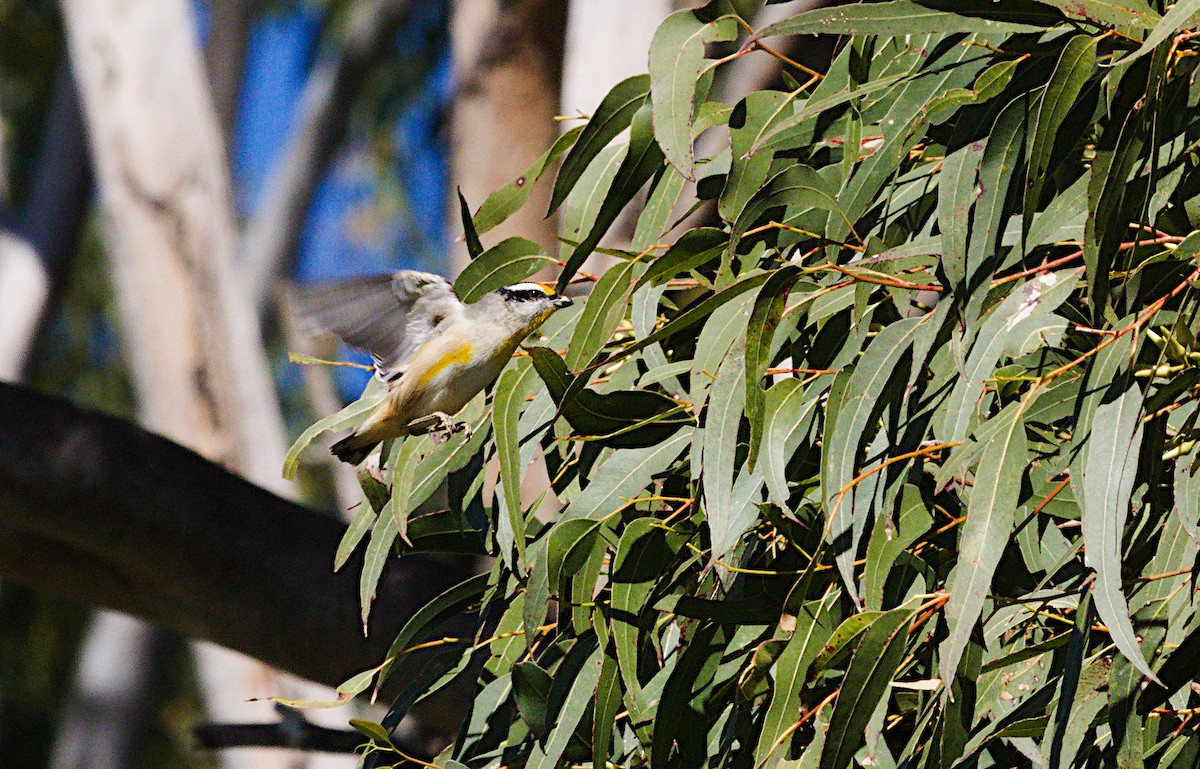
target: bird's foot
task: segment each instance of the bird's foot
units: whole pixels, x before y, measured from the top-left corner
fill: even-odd
[[[451,417],[443,412],[435,412],[427,416],[410,422],[408,426],[408,431],[413,434],[431,433],[434,443],[439,444],[446,443],[454,433],[459,431],[459,427],[462,423],[455,424]]]

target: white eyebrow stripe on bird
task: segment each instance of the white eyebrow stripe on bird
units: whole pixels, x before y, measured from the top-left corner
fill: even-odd
[[[554,292],[542,285],[537,283],[527,282],[507,286],[506,289],[512,292],[533,291],[539,291],[547,296],[553,296]]]

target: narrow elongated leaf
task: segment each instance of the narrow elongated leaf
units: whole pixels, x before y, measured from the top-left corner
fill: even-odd
[[[1158,679],[1147,663],[1138,645],[1121,582],[1121,541],[1129,511],[1143,433],[1141,392],[1135,385],[1117,399],[1096,408],[1081,473],[1072,472],[1072,484],[1082,508],[1081,522],[1087,562],[1096,572],[1096,581],[1093,591],[1097,613],[1106,625],[1116,646],[1140,672],[1157,683]]]
[[[550,349],[532,346],[529,350],[538,374],[546,385],[562,416],[566,418],[578,435],[586,437],[601,445],[617,448],[638,448],[657,444],[683,426],[695,423],[682,406],[663,394],[649,390],[619,390],[601,394],[586,387],[587,374],[573,377],[567,372],[563,360]]]
[[[770,117],[778,113],[788,97],[786,93],[775,91],[760,91],[748,94],[734,110],[729,119],[731,155],[731,167],[719,201],[718,210],[723,219],[728,222],[735,221],[748,201],[767,179],[774,153],[764,150],[749,155],[752,143]]]
[[[1078,35],[1071,38],[1064,47],[1040,103],[1029,154],[1029,167],[1026,186],[1023,225],[1025,232],[1029,230],[1045,180],[1050,170],[1052,152],[1061,126],[1096,66],[1097,39],[1087,35]]]
[[[668,160],[686,179],[694,180],[694,165],[692,123],[701,71],[704,65],[704,47],[706,43],[732,40],[737,32],[737,20],[729,15],[710,22],[701,21],[692,10],[680,10],[667,17],[656,31],[651,44],[649,62],[654,133]]]
[[[748,468],[739,469],[735,463],[739,431],[745,399],[743,351],[736,345],[725,358],[718,371],[707,412],[704,431],[700,434],[703,440],[702,454],[705,516],[708,521],[712,546],[710,565],[730,551],[757,517],[756,499],[763,483],[761,473],[755,473]]]
[[[821,457],[825,468],[824,504],[827,517],[827,540],[834,548],[840,574],[851,595],[857,596],[852,566],[858,546],[853,524],[857,489],[849,486],[856,477],[861,447],[873,437],[867,431],[871,418],[881,410],[880,396],[901,358],[912,344],[925,318],[909,318],[887,325],[873,341],[854,370],[845,393],[845,401],[839,405],[836,428]]]
[[[565,360],[567,367],[571,370],[578,370],[588,365],[610,339],[620,323],[627,315],[629,298],[636,282],[645,268],[640,262],[626,261],[613,266],[602,275],[589,295],[571,338]]]
[[[569,149],[573,149],[585,131],[586,126],[578,126],[567,131],[522,174],[493,192],[481,206],[474,216],[474,224],[478,233],[486,233],[503,222],[524,205],[536,183],[548,168],[552,168],[556,160]],[[557,187],[562,178],[561,169],[555,183]]]
[[[763,441],[762,467],[771,500],[782,508],[786,508],[790,493],[787,476],[787,466],[802,440],[811,428],[819,400],[818,393],[824,390],[816,384],[805,389],[797,379],[786,379],[772,386],[766,393],[765,413],[766,422]]]
[[[693,429],[683,428],[670,438],[660,443],[645,448],[614,451],[593,474],[588,486],[576,497],[561,515],[560,520],[579,518],[593,519],[603,517],[622,505],[622,498],[628,499],[633,497],[648,485],[653,477],[668,468],[691,441]]]
[[[910,610],[898,609],[883,614],[868,628],[856,650],[845,675],[831,717],[825,744],[821,754],[820,769],[848,769],[854,755],[862,745],[866,727],[878,702],[888,694],[889,686],[904,653],[908,622],[912,615]]]
[[[654,137],[649,106],[643,106],[633,117],[628,148],[604,196],[603,200],[587,233],[565,261],[556,287],[559,294],[564,291],[587,257],[591,254],[625,207],[641,189],[662,167],[664,156]]]
[[[1129,56],[1121,60],[1122,63],[1129,63],[1145,55],[1169,38],[1174,36],[1190,22],[1200,11],[1200,0],[1178,0],[1155,25],[1139,49]]]
[[[890,0],[886,2],[863,4],[852,4],[808,11],[772,24],[757,32],[755,38],[764,38],[777,35],[824,34],[899,36],[937,33],[944,34],[978,32],[1012,33],[1038,31],[1038,26],[975,17],[934,9],[910,0]]]
[[[1069,15],[1078,15],[1106,25],[1147,29],[1154,27],[1161,17],[1144,2],[1132,2],[1128,0],[1039,0],[1045,4],[1058,8]]]
[[[293,479],[298,468],[301,456],[314,440],[324,432],[344,430],[361,423],[372,410],[380,404],[388,392],[382,383],[376,376],[371,378],[359,399],[348,405],[333,415],[323,418],[304,430],[290,448],[285,458],[282,474],[285,479]]]
[[[964,282],[967,276],[966,258],[969,235],[970,213],[978,197],[978,168],[984,146],[984,142],[974,142],[959,149],[946,157],[938,183],[938,221],[941,232],[942,262],[951,286],[957,286]]]
[[[628,128],[635,113],[644,105],[650,91],[650,77],[646,75],[635,75],[616,84],[603,99],[579,134],[578,139],[565,159],[557,175],[548,213],[553,213],[563,202],[579,180],[590,163],[624,130]]]
[[[782,752],[784,738],[791,725],[801,717],[804,704],[801,697],[810,665],[833,631],[833,619],[830,612],[830,598],[808,603],[797,613],[795,630],[781,654],[775,666],[773,695],[765,717],[755,752],[755,765],[760,766]]]
[[[519,418],[526,398],[538,383],[531,364],[525,363],[505,371],[497,382],[492,413],[492,419],[500,476],[504,512],[508,514],[497,527],[497,538],[500,554],[515,572],[521,573],[525,559],[525,518],[520,496],[525,468],[521,462],[518,429]]]
[[[571,685],[566,699],[557,712],[554,723],[551,727],[545,750],[539,761],[531,764],[531,769],[550,769],[557,765],[582,719],[588,705],[592,701],[602,670],[602,649],[596,648],[585,662],[576,675],[571,677]]]
[[[878,611],[884,609],[884,590],[891,571],[900,555],[930,529],[933,519],[920,492],[915,486],[906,485],[901,492],[899,517],[894,523],[885,516],[878,516],[868,545],[863,582],[864,603],[867,609]]]
[[[977,621],[997,566],[1010,538],[1019,499],[1022,478],[1029,463],[1023,415],[1038,393],[1035,389],[1029,400],[1012,404],[995,417],[1001,427],[984,446],[959,543],[959,556],[948,582],[950,597],[945,610],[949,632],[939,648],[939,667],[946,691],[950,690],[972,629]]]
[[[788,296],[802,273],[795,265],[787,265],[774,272],[757,294],[746,331],[745,344],[745,412],[751,426],[751,439],[747,464],[751,472],[755,469],[764,426],[766,397],[761,383],[771,359],[773,337],[787,305]]]
[[[1010,186],[1013,181],[1023,146],[1031,110],[1036,106],[1026,94],[1013,99],[1000,113],[996,119],[980,160],[979,171],[979,197],[974,209],[965,275],[969,285],[983,278],[976,273],[990,266],[993,271],[997,267],[1003,226],[1009,212]]]
[[[448,589],[420,608],[404,625],[393,642],[386,657],[386,662],[380,672],[377,686],[381,686],[394,666],[421,638],[432,632],[442,623],[465,611],[479,600],[488,586],[489,575],[485,573],[473,576]]]
[[[511,237],[482,253],[466,266],[455,281],[454,293],[465,303],[473,303],[488,293],[502,287],[521,282],[543,268],[551,261],[538,244],[523,238]]]
[[[968,356],[962,377],[957,380],[939,416],[934,430],[940,440],[948,442],[961,441],[966,438],[987,378],[991,376],[1000,357],[1018,337],[1022,342],[1022,350],[1028,343],[1028,330],[1031,326],[1042,330],[1046,318],[1064,302],[1075,287],[1082,270],[1069,270],[1056,273],[1047,273],[1022,285],[995,308],[983,323]],[[1041,337],[1047,346],[1057,341],[1054,335]],[[1054,324],[1051,330],[1061,330],[1065,325],[1065,320]]]

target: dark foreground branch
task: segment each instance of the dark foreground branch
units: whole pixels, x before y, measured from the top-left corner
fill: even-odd
[[[393,563],[380,583],[368,638],[362,637],[356,585],[362,561],[356,558],[335,575],[330,564],[344,527],[338,522],[266,492],[188,450],[130,424],[20,387],[0,382],[0,575],[60,593],[87,603],[123,611],[188,636],[211,640],[306,678],[332,685],[380,663],[398,627],[422,604],[460,577],[461,569],[416,558]]]

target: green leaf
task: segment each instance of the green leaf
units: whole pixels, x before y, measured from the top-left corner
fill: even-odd
[[[533,662],[520,662],[512,666],[513,697],[522,721],[526,724],[534,735],[540,738],[545,737],[549,730],[547,721],[548,701],[553,680],[550,674]]]
[[[775,666],[775,683],[770,704],[767,709],[755,752],[755,766],[761,766],[771,759],[782,755],[783,741],[792,724],[799,720],[805,706],[802,696],[810,666],[833,631],[833,618],[830,612],[830,597],[824,600],[807,603],[795,617],[796,627]]]
[[[657,574],[655,560],[662,557],[662,532],[654,518],[638,518],[628,524],[618,543],[612,564],[611,615],[611,633],[626,694],[625,702],[635,726],[648,719],[650,706],[643,694],[638,669],[641,628],[641,614],[645,608]]]
[[[1081,472],[1071,471],[1071,481],[1082,509],[1081,526],[1088,562],[1097,573],[1093,593],[1097,613],[1108,628],[1115,645],[1137,670],[1158,684],[1158,679],[1147,663],[1138,645],[1121,582],[1121,541],[1129,511],[1143,434],[1141,391],[1134,385],[1118,398],[1096,408]]]
[[[565,159],[557,175],[549,209],[550,214],[558,209],[592,162],[622,131],[628,128],[634,115],[645,103],[650,91],[650,75],[635,75],[616,84],[603,99],[579,134],[578,139]]]
[[[773,273],[757,294],[746,331],[745,346],[745,412],[751,426],[751,439],[747,461],[748,469],[754,471],[764,430],[766,417],[765,406],[766,396],[761,384],[771,360],[773,337],[782,319],[790,292],[801,275],[800,267],[792,265],[786,265]]]
[[[386,661],[380,671],[377,686],[382,686],[392,669],[417,642],[436,630],[444,622],[464,612],[479,600],[487,588],[490,575],[485,573],[475,575],[448,589],[424,605],[413,614],[401,629],[394,640],[386,657]]]
[[[835,194],[821,176],[813,169],[803,165],[790,165],[775,176],[749,200],[731,229],[730,242],[730,251],[735,252],[744,234],[753,227],[767,222],[766,215],[774,209],[787,208],[787,215],[777,217],[773,221],[789,225],[802,212],[813,209],[830,211],[848,223],[849,221],[839,205]]]
[[[607,194],[613,185],[613,181],[628,150],[628,144],[624,142],[615,142],[604,148],[587,167],[567,198],[559,214],[562,240],[559,256],[560,260],[566,260],[591,229]]]
[[[602,671],[602,650],[596,648],[584,662],[576,675],[571,676],[567,697],[557,712],[547,740],[545,751],[540,760],[530,764],[530,769],[551,769],[557,765],[581,721],[588,706],[592,700]]]
[[[635,284],[645,268],[640,262],[630,260],[614,265],[604,272],[589,295],[571,338],[565,359],[566,366],[571,370],[578,370],[588,365],[610,340],[621,322],[627,315],[629,299]]]
[[[851,760],[862,744],[866,727],[878,702],[887,695],[889,686],[904,653],[908,622],[912,615],[909,609],[898,609],[880,615],[866,631],[853,656],[842,683],[831,717],[825,744],[820,758],[820,769],[849,769]]]
[[[1146,39],[1136,52],[1120,60],[1120,64],[1128,64],[1140,58],[1154,49],[1163,42],[1177,34],[1190,23],[1194,23],[1194,18],[1200,11],[1200,0],[1178,0],[1155,25]]]
[[[770,151],[750,152],[753,141],[759,134],[768,120],[779,112],[788,99],[788,94],[776,91],[759,91],[748,94],[734,109],[729,120],[731,155],[731,167],[719,201],[718,210],[724,221],[735,222],[748,201],[766,182],[774,156]]]
[[[334,565],[334,571],[340,571],[364,536],[371,530],[378,516],[371,505],[365,503],[360,505],[360,509],[344,533],[335,554]]]
[[[785,379],[772,386],[766,393],[764,438],[763,471],[771,500],[782,508],[786,508],[790,492],[787,480],[787,465],[811,427],[819,400],[817,394],[824,389],[815,384],[806,389],[798,379]]]
[[[744,276],[716,293],[697,302],[665,323],[654,332],[625,348],[604,361],[602,365],[606,367],[652,344],[659,342],[691,327],[707,318],[718,308],[746,292],[757,288],[769,278],[770,272],[756,272]]]
[[[939,668],[946,690],[950,690],[973,627],[978,619],[997,566],[1011,536],[1023,477],[1029,463],[1023,416],[1039,392],[1034,389],[1027,400],[1009,405],[994,418],[1000,427],[984,445],[960,538],[958,560],[947,582],[950,596],[945,608],[948,636],[939,647]]]
[[[883,610],[884,590],[893,565],[902,554],[932,527],[933,520],[926,503],[917,487],[905,484],[901,494],[899,519],[893,524],[888,516],[878,516],[868,544],[863,582],[864,603],[868,610]]]
[[[884,406],[880,399],[886,384],[893,375],[901,359],[912,345],[923,323],[924,317],[904,319],[887,325],[872,342],[855,368],[844,394],[846,400],[838,402],[836,428],[822,455],[825,485],[823,492],[827,523],[827,541],[834,546],[839,572],[852,598],[858,603],[852,564],[856,557],[859,526],[854,526],[855,499],[860,490],[850,486],[857,474],[862,446],[870,440],[874,431],[868,432],[868,425]]]
[[[568,506],[560,516],[560,523],[577,518],[596,519],[601,518],[623,506],[622,499],[631,499],[647,487],[654,476],[666,470],[691,441],[693,430],[686,427],[670,438],[660,443],[643,448],[613,451],[592,475],[589,484]]]
[[[578,126],[567,131],[522,174],[498,189],[490,195],[480,207],[473,219],[477,233],[485,233],[502,223],[523,206],[536,183],[548,168],[552,168],[556,160],[569,149],[578,149],[577,142],[581,140],[587,126]],[[560,169],[556,182],[556,190],[563,177]]]
[[[944,442],[963,441],[967,436],[979,402],[984,392],[985,380],[991,376],[1002,354],[1024,354],[1030,341],[1030,332],[1046,346],[1054,345],[1066,322],[1048,317],[1066,300],[1075,287],[1082,270],[1067,270],[1045,274],[1023,284],[995,308],[983,323],[968,356],[963,374],[956,382],[935,423],[935,434]],[[1014,350],[1012,346],[1019,338],[1021,346]]]
[[[532,393],[537,384],[532,365],[523,361],[502,374],[496,385],[492,413],[492,418],[496,450],[499,465],[503,504],[507,517],[497,527],[497,538],[500,555],[514,572],[520,573],[525,562],[525,512],[521,502],[521,491],[525,468],[521,462],[518,429],[519,418],[527,396]]]
[[[637,283],[639,287],[646,284],[658,286],[671,279],[698,268],[719,257],[728,245],[730,236],[717,228],[702,227],[687,231],[663,254],[655,259]]]
[[[1151,29],[1161,17],[1147,6],[1144,0],[1039,0],[1044,4],[1058,8],[1067,14],[1082,16],[1107,26],[1126,27],[1137,29]]]
[[[989,265],[992,272],[997,267],[1003,227],[1009,213],[1010,185],[1013,181],[1025,139],[1030,110],[1035,106],[1027,95],[1022,94],[1013,99],[1000,113],[996,119],[980,160],[978,200],[975,205],[965,273],[968,284],[972,286],[983,280],[982,270]]]
[[[704,45],[708,43],[733,40],[738,30],[736,17],[725,16],[710,22],[702,22],[692,10],[680,10],[667,17],[654,34],[649,55],[649,67],[654,133],[668,161],[687,179],[694,181],[694,158],[692,144],[692,121],[697,97],[703,98],[704,94],[698,94],[698,86],[704,66]]]
[[[473,221],[468,204],[459,187],[457,192],[460,208],[460,213],[469,256],[473,259],[478,258],[484,251],[483,247]]]
[[[650,390],[619,390],[601,394],[585,387],[587,376],[572,377],[567,371],[563,360],[550,349],[532,346],[529,351],[538,374],[545,383],[562,416],[566,418],[578,436],[587,438],[601,445],[616,448],[638,448],[658,444],[680,428],[694,423],[681,405],[664,395]]]
[[[709,562],[710,566],[729,552],[757,518],[757,501],[763,482],[761,474],[735,464],[739,430],[745,400],[743,351],[736,345],[725,358],[718,370],[708,408],[704,429],[701,433],[705,516],[709,526],[712,550]]]
[[[532,241],[517,237],[510,237],[477,256],[459,275],[455,282],[454,290],[459,299],[468,304],[477,301],[487,294],[499,288],[521,282],[553,261],[542,252],[541,247]]]
[[[613,731],[617,716],[621,709],[622,695],[620,673],[615,655],[606,652],[603,659],[600,675],[596,690],[592,739],[593,757],[593,766],[605,766],[611,756]]]
[[[1098,39],[1085,35],[1076,35],[1070,39],[1064,47],[1040,103],[1029,153],[1029,168],[1026,185],[1023,218],[1024,231],[1028,232],[1039,200],[1044,182],[1050,171],[1053,149],[1064,121],[1095,69]]]
[[[644,106],[634,115],[631,126],[628,149],[615,174],[587,234],[565,260],[557,285],[557,291],[561,294],[625,207],[663,165],[664,156],[654,137],[649,106]]]
[[[285,479],[293,479],[298,469],[301,455],[317,437],[325,432],[338,431],[357,426],[382,402],[387,393],[387,389],[377,377],[372,376],[359,399],[348,405],[333,415],[323,418],[304,430],[290,448],[285,458],[282,474]]]
[[[967,250],[969,234],[970,213],[978,197],[978,168],[982,156],[983,142],[973,142],[946,156],[938,183],[938,221],[941,232],[942,263],[951,286],[956,288],[967,279]]]
[[[1006,33],[1032,32],[1039,31],[1039,27],[1027,24],[972,17],[934,9],[910,0],[891,0],[887,2],[852,4],[807,11],[770,25],[756,33],[756,39],[779,35],[820,34],[901,36],[907,35],[968,33],[973,32]]]

